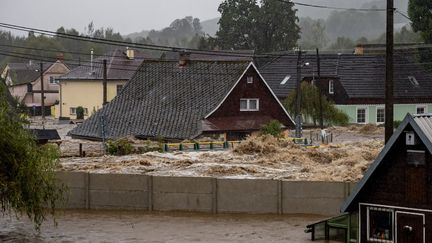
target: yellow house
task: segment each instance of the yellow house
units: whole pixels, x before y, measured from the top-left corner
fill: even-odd
[[[104,87],[103,76],[104,74],[103,61],[106,60],[106,73],[107,77],[106,100],[108,102],[112,100],[120,92],[139,67],[144,59],[143,53],[129,49],[122,50],[116,49],[108,53],[78,67],[72,70],[67,74],[59,78],[60,90],[60,102],[55,108],[55,114],[56,118],[60,117],[65,118],[76,119],[76,108],[80,106],[84,108],[84,118],[87,118],[103,106],[104,100]]]

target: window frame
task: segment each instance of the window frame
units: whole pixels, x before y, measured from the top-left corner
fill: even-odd
[[[356,124],[367,124],[368,122],[368,108],[366,107],[356,107]],[[364,109],[365,111],[365,121],[363,122],[359,122],[358,118],[359,118],[358,114],[359,110],[361,110]]]
[[[76,107],[70,107],[70,111],[69,109],[70,112],[70,115],[76,115]]]
[[[426,105],[416,105],[416,113],[414,114],[427,114],[428,112],[428,106]],[[422,113],[418,113],[418,109],[420,108],[423,108],[424,112]]]
[[[247,83],[249,84],[253,84],[254,78],[253,76],[247,76]]]
[[[367,207],[366,217],[367,217],[366,221],[367,231],[366,237],[368,242],[377,242],[394,243],[395,241],[395,210],[387,208],[375,207]],[[373,238],[371,238],[370,233],[370,212],[371,210],[376,211],[386,212],[390,212],[391,214],[391,218],[392,224],[391,229],[392,227],[392,232],[391,236],[392,240],[385,240]]]
[[[124,86],[123,84],[117,84],[116,87],[116,95],[117,95],[123,90]],[[120,89],[119,91],[119,87],[121,87]]]
[[[49,84],[56,85],[59,83],[57,79],[57,77],[51,76],[49,78]]]
[[[377,106],[376,109],[376,123],[379,124],[384,124],[385,122],[385,107],[381,106]],[[382,110],[381,109],[384,111],[384,115],[383,120],[382,122],[378,121],[378,110]]]
[[[241,98],[240,101],[240,111],[259,111],[259,98]],[[256,109],[251,109],[250,106],[250,102],[252,101],[256,101]],[[246,109],[242,109],[241,104],[242,101],[246,101]]]
[[[329,80],[328,89],[329,94],[334,94],[334,80]]]

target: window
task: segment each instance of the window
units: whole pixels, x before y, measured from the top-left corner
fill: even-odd
[[[418,166],[419,165],[425,165],[425,151],[419,150],[407,150],[407,163],[410,165]]]
[[[253,83],[253,76],[248,76],[247,79],[247,83],[249,84]]]
[[[240,102],[240,111],[258,111],[259,109],[259,99],[241,99]]]
[[[58,84],[59,83],[57,79],[55,78],[57,77],[50,76],[50,78],[49,83],[52,84]]]
[[[357,123],[361,124],[365,124],[366,122],[366,113],[367,109],[365,108],[357,108]]]
[[[417,106],[416,107],[416,114],[423,114],[427,113],[427,107],[424,105],[419,105]]]
[[[76,107],[71,107],[70,110],[70,115],[76,115]],[[87,116],[88,114],[88,108],[84,108],[84,115]]]
[[[329,94],[334,94],[334,81],[333,80],[329,80]]]
[[[384,123],[385,121],[385,109],[382,107],[378,107],[376,113],[376,122],[379,123]]]
[[[291,75],[287,75],[282,81],[280,84],[283,85],[285,85],[291,77]]]
[[[116,94],[118,95],[121,91],[123,89],[123,85],[117,85],[116,88]]]
[[[76,115],[76,108],[72,107],[70,109],[70,115]]]
[[[408,78],[410,82],[412,85],[417,87],[418,85],[419,87],[419,84],[417,80],[414,76],[408,76]]]
[[[367,235],[368,241],[375,242],[393,242],[394,235],[393,232],[393,211],[388,209],[378,208],[368,208],[368,212]]]

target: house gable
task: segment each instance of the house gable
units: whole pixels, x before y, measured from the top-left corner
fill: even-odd
[[[428,209],[432,209],[432,189],[429,185],[429,181],[432,176],[432,139],[430,119],[429,115],[414,117],[408,114],[407,116],[374,162],[367,171],[362,179],[342,207],[342,212],[348,212],[356,210],[359,202],[366,203],[375,204]],[[408,151],[425,151],[425,164],[416,166],[408,163]],[[414,132],[418,139],[418,145],[406,145],[405,134],[408,132]]]
[[[290,116],[254,65],[252,62],[239,79],[233,86],[216,108],[205,117],[207,121],[217,126],[212,128],[215,130],[228,130],[232,129],[237,130],[256,130],[263,124],[273,120],[278,120],[287,127],[293,127],[294,123]],[[257,110],[249,109],[240,109],[240,101],[247,102],[252,101],[257,104]],[[231,124],[234,122],[238,124]]]

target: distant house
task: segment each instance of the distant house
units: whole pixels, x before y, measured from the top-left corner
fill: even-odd
[[[304,55],[302,62],[308,62],[309,66],[302,68],[302,81],[312,82],[320,88],[322,93],[335,103],[337,107],[348,115],[351,123],[364,124],[370,123],[375,124],[384,124],[385,100],[384,102],[385,57],[381,55],[363,55],[343,54],[339,55],[331,54],[321,55],[321,80],[318,81],[316,55]],[[394,112],[394,120],[402,120],[407,113],[422,114],[432,111],[432,72],[428,71],[423,65],[418,63],[412,55],[400,55],[394,57],[395,64],[394,79],[394,97],[395,101]],[[285,99],[291,91],[295,89],[297,77],[297,55],[287,55],[274,59],[259,66],[260,71],[269,84],[280,99]]]
[[[370,166],[361,180],[343,205],[341,210],[344,215],[317,224],[325,223],[327,227],[320,227],[316,224],[308,226],[317,240],[321,236],[326,235],[327,240],[340,236],[333,232],[338,232],[335,227],[346,230],[340,232],[345,232],[344,242],[392,242],[396,243],[413,242],[432,242],[432,189],[431,185],[432,171],[432,114],[416,115],[412,116],[408,114],[374,162]]]
[[[30,114],[41,115],[41,92],[40,69],[40,63],[30,62],[26,63],[9,63],[5,68],[1,74],[1,76],[5,81],[13,97],[17,97],[19,102],[23,102],[29,109]],[[43,63],[44,89],[45,105],[47,107],[45,110],[48,114],[50,110],[49,108],[59,102],[60,97],[59,92],[58,77],[69,72],[69,68],[62,61],[57,61],[53,63]]]
[[[116,49],[112,51],[96,58],[92,62],[84,63],[70,71],[68,74],[64,75],[59,78],[60,92],[60,101],[56,111],[56,117],[76,118],[76,108],[80,106],[84,108],[85,118],[89,117],[93,113],[102,108],[103,102],[103,60],[107,60],[107,102],[111,101],[117,94],[119,94],[129,79],[133,76],[143,60],[149,57],[142,52],[131,49]]]
[[[287,112],[274,94],[253,63],[245,61],[206,61],[190,60],[187,55],[182,55],[179,61],[144,61],[135,75],[124,88],[121,94],[99,111],[69,133],[73,138],[96,139],[101,139],[104,133],[105,138],[118,138],[128,136],[134,136],[140,138],[151,138],[160,137],[170,140],[192,139],[205,134],[223,134],[228,139],[237,139],[260,129],[262,125],[273,120],[279,120],[285,128],[292,128],[294,124]]]

